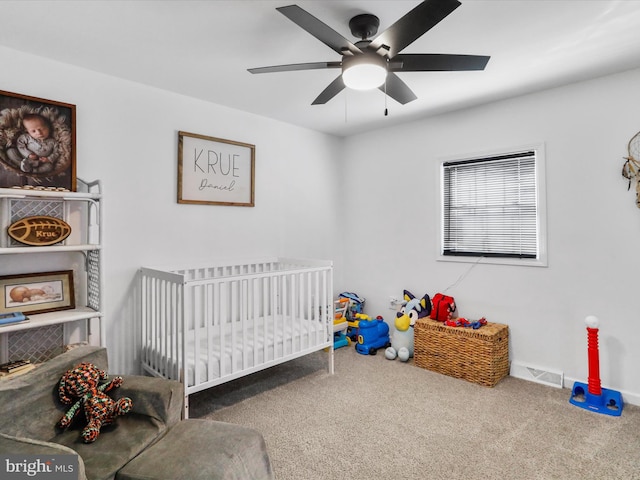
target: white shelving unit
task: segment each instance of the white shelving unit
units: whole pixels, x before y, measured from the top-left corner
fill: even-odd
[[[44,272],[58,270],[73,270],[76,308],[37,314],[27,314],[29,322],[0,326],[0,363],[24,357],[34,361],[44,361],[60,353],[64,344],[76,341],[84,341],[96,345],[104,344],[103,306],[102,301],[103,284],[102,263],[102,195],[100,181],[88,182],[77,179],[77,192],[60,192],[43,190],[0,188],[0,275]],[[72,233],[61,243],[50,246],[27,246],[16,241],[7,234],[8,226],[26,216],[46,215],[62,219],[72,227]],[[25,265],[26,271],[18,271]]]

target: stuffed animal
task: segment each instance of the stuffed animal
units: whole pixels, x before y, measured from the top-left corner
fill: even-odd
[[[385,354],[386,358],[391,360],[398,358],[404,362],[408,361],[413,356],[414,350],[414,326],[417,319],[425,317],[429,315],[431,311],[431,303],[429,295],[425,294],[421,299],[416,298],[413,294],[404,289],[404,300],[405,304],[397,314],[395,322],[395,330],[392,335],[391,346],[386,349]]]
[[[430,314],[430,318],[438,321],[445,322],[457,317],[457,307],[454,298],[438,292],[433,298],[432,305],[432,309]]]
[[[99,383],[107,380],[107,373],[90,363],[81,363],[64,374],[60,381],[58,391],[61,402],[65,404],[71,404],[76,400],[74,404],[58,423],[61,428],[68,428],[79,409],[83,407],[88,424],[82,431],[81,435],[85,443],[94,442],[99,436],[101,427],[113,423],[116,417],[128,413],[133,405],[132,400],[127,397],[115,401],[104,393],[121,385],[123,381],[122,377],[115,377],[108,383]]]

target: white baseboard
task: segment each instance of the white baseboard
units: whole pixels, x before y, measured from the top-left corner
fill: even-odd
[[[587,383],[587,379],[580,379],[564,376],[563,372],[554,370],[544,367],[512,361],[510,365],[510,376],[521,379],[538,383],[557,388],[563,388],[572,390],[575,382]],[[640,406],[640,393],[636,392],[622,391],[612,388],[607,385],[602,385],[603,388],[608,388],[617,391],[621,394],[623,403],[633,405]],[[568,398],[572,395],[569,391]]]

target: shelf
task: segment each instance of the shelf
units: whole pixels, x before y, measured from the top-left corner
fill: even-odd
[[[49,263],[66,266],[74,270],[76,304],[87,306],[66,310],[36,314],[26,314],[30,319],[26,322],[0,326],[0,360],[8,361],[9,357],[18,355],[22,358],[41,357],[41,352],[56,352],[58,348],[82,335],[92,344],[104,344],[105,335],[102,308],[103,277],[102,254],[102,221],[103,215],[101,186],[100,181],[86,182],[78,178],[76,192],[14,188],[0,188],[0,262],[8,267],[6,273],[20,274],[22,269],[26,270]],[[32,216],[51,216],[70,223],[73,233],[62,242],[53,245],[37,246],[26,245],[13,241],[5,230],[13,223]],[[84,254],[84,261],[78,262],[77,255],[71,256],[64,253]],[[75,328],[74,322],[84,323],[87,328]],[[45,328],[55,325],[64,325],[63,329]],[[24,336],[7,334],[26,331]],[[98,323],[98,331],[91,331],[94,323]],[[45,257],[35,257],[35,254],[45,254]]]
[[[31,245],[24,245],[5,237],[0,238],[0,255],[64,252],[86,252],[100,249],[101,239],[100,227],[102,214],[100,203],[102,197],[98,181],[90,183],[77,179],[77,183],[80,191],[75,192],[13,188],[0,188],[0,229],[8,228],[12,222],[31,216],[52,216],[71,223],[74,234],[62,242],[52,245],[43,246]],[[86,209],[73,210],[70,205],[86,204]]]
[[[101,193],[83,192],[63,192],[44,190],[10,188],[0,188],[0,198],[29,199],[27,198],[42,199],[77,200],[97,200],[101,198]]]
[[[95,244],[79,244],[77,245],[55,245],[39,247],[38,246],[18,247],[0,247],[0,255],[5,254],[23,254],[59,252],[66,252],[87,251],[100,250],[102,246]]]
[[[102,313],[87,307],[81,307],[75,309],[44,313],[31,315],[27,314],[30,321],[13,324],[0,326],[0,334],[16,331],[21,331],[51,325],[65,323],[102,317]]]

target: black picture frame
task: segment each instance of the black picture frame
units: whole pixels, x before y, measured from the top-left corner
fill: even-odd
[[[24,187],[31,188],[45,187],[71,191],[76,191],[76,109],[75,105],[0,90],[0,188]],[[25,125],[37,130],[32,130],[38,138],[30,135]],[[46,137],[41,133],[45,130],[38,126],[43,126],[49,131]]]

